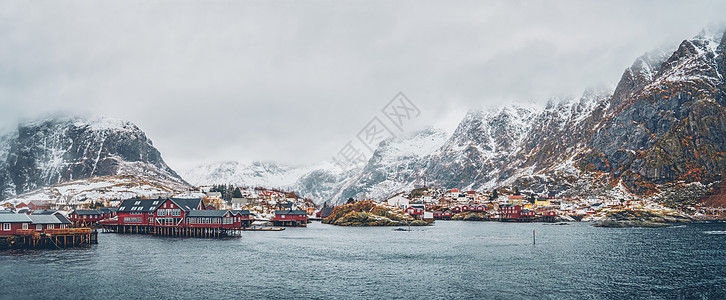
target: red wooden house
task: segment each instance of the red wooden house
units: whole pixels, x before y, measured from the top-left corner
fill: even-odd
[[[274,226],[306,226],[308,222],[308,217],[306,211],[300,210],[276,210],[274,216],[272,220]]]
[[[105,219],[109,219],[115,217],[117,214],[117,209],[119,208],[113,207],[102,207],[98,209],[101,213],[101,220]]]
[[[98,210],[74,210],[68,215],[68,219],[72,222],[77,226],[84,227],[89,226],[98,225],[102,217],[102,213]]]
[[[194,228],[226,228],[224,229],[234,228],[233,212],[226,210],[192,210],[185,216],[185,224],[182,226]]]
[[[237,228],[247,227],[251,226],[251,225],[254,220],[254,215],[248,210],[231,210],[234,220],[234,227]]]
[[[419,217],[423,215],[424,214],[424,210],[421,208],[413,207],[409,207],[405,209],[405,212],[412,216],[417,217]]]
[[[24,229],[29,229],[32,221],[28,215],[24,214],[6,213],[2,213],[0,216],[0,236],[7,236],[17,234],[17,230]]]
[[[51,201],[37,200],[39,201],[31,201],[26,205],[28,205],[28,209],[32,211],[39,210],[47,209],[51,209],[52,203]]]
[[[519,219],[523,208],[521,205],[505,205],[500,207],[500,218],[503,219]]]
[[[152,221],[153,226],[183,226],[185,217],[191,212],[196,210],[200,210],[204,211],[206,207],[204,205],[202,199],[190,199],[166,198],[156,207],[150,215],[153,219]]]
[[[526,209],[525,209],[520,212],[520,218],[523,219],[531,219],[535,217],[535,215],[536,215],[534,210]]]
[[[445,211],[435,211],[433,212],[433,216],[435,220],[447,220],[452,218],[453,214],[451,211],[447,210]]]
[[[61,215],[30,215],[29,217],[32,221],[30,229],[34,229],[38,232],[44,232],[48,229],[63,229],[67,228],[71,225],[71,221]]]
[[[108,219],[101,222],[102,225],[109,225],[118,226],[118,232],[143,233],[147,233],[151,232],[151,227],[154,223],[154,212],[161,204],[165,200],[161,199],[129,199],[121,202],[117,210],[117,215],[115,219]]]
[[[547,211],[543,212],[543,220],[547,222],[554,222],[557,215],[556,211],[552,210]]]
[[[462,212],[462,206],[455,206],[450,210],[455,213],[459,213]]]

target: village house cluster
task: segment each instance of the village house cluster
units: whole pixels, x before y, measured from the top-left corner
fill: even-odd
[[[202,190],[182,194],[177,197],[160,197],[152,199],[140,199],[81,201],[69,207],[68,202],[57,203],[52,200],[6,201],[0,211],[0,247],[10,246],[5,241],[17,241],[26,246],[75,246],[97,242],[97,228],[112,232],[148,234],[171,236],[208,237],[219,237],[239,234],[240,230],[273,230],[265,225],[283,227],[305,227],[310,220],[309,216],[315,212],[314,204],[306,199],[302,199],[293,193],[259,188],[236,188],[235,195],[242,197],[226,198],[220,193]]]
[[[488,193],[471,190],[424,188],[398,194],[384,201],[387,205],[400,208],[416,218],[445,220],[450,219],[459,214],[475,213],[487,220],[510,221],[553,221],[560,220],[565,221],[596,220],[604,217],[608,212],[629,209],[642,209],[659,213],[670,210],[659,204],[645,200],[617,200],[601,197],[591,196],[583,199],[558,197],[555,193],[540,194],[532,193]]]

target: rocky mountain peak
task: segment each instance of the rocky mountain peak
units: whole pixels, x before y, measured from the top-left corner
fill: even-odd
[[[0,149],[4,149],[0,161],[0,188],[2,192],[1,199],[65,181],[105,175],[134,175],[153,176],[185,183],[163,160],[160,153],[153,145],[150,139],[135,125],[127,121],[105,118],[59,117],[36,120],[22,123],[13,131],[0,141]]]

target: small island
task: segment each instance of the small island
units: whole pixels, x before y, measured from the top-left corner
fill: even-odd
[[[643,210],[625,210],[619,211],[609,212],[604,219],[594,225],[597,227],[622,228],[633,227],[649,227],[653,228],[660,227],[666,227],[674,224],[692,222],[692,220],[689,216],[674,214],[656,214],[656,213]]]
[[[430,225],[434,220],[428,221],[417,219],[406,213],[403,209],[386,205],[372,201],[359,201],[338,206],[334,208],[330,216],[322,220],[323,223],[341,226],[425,226]]]

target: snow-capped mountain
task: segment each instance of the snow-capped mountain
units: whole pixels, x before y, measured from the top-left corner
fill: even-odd
[[[387,144],[383,142],[366,168],[333,199],[338,202],[364,194],[369,197],[386,196],[423,181],[445,188],[488,189],[503,185],[511,185],[538,192],[547,191],[566,193],[619,195],[626,193],[645,195],[657,193],[660,185],[678,182],[694,182],[709,183],[720,179],[726,167],[726,91],[723,73],[726,68],[726,35],[721,31],[717,34],[702,33],[693,39],[683,41],[675,51],[661,50],[649,53],[637,59],[623,74],[614,91],[605,89],[589,90],[580,98],[552,101],[543,109],[527,107],[508,106],[492,111],[471,111],[462,121],[456,130],[442,147],[419,159],[413,164],[404,160],[396,164],[397,153],[386,150]],[[399,173],[406,174],[388,183],[385,179]],[[391,161],[393,164],[378,164],[379,161]]]
[[[726,34],[708,34],[704,32],[695,38],[683,41],[675,51],[656,68],[652,68],[650,80],[645,76],[634,84],[625,85],[634,81],[622,81],[611,100],[611,104],[590,143],[592,151],[582,159],[582,167],[594,171],[605,172],[620,180],[634,192],[647,193],[658,189],[656,185],[677,181],[694,182],[709,182],[719,180],[726,164],[726,118],[726,90],[723,73],[726,68]]]
[[[227,161],[201,165],[188,170],[180,170],[180,175],[190,183],[196,185],[223,184],[229,184],[251,186],[280,187],[290,186],[296,182],[298,178],[307,172],[306,167],[287,165],[270,162],[255,161],[251,163],[247,164],[234,161]]]
[[[431,128],[382,141],[364,168],[353,177],[345,181],[331,194],[332,198],[327,200],[333,202],[340,202],[351,197],[360,197],[363,193],[369,198],[381,198],[406,188],[411,188],[416,184],[423,185],[425,180],[421,175],[424,171],[429,161],[428,156],[440,150],[447,140],[449,134],[439,129]]]
[[[0,200],[58,183],[78,179],[110,175],[130,175],[151,177],[186,184],[163,160],[160,153],[142,131],[135,125],[127,121],[105,118],[60,117],[23,123],[16,129],[4,134],[0,140]]]
[[[251,163],[225,162],[204,165],[180,172],[184,178],[194,185],[229,184],[290,189],[319,203],[326,202],[339,203],[350,197],[381,199],[400,191],[424,184],[447,188],[486,190],[502,186],[515,186],[523,190],[583,195],[601,194],[621,198],[658,194],[665,185],[697,183],[709,184],[721,179],[726,167],[726,82],[723,75],[726,68],[726,33],[714,34],[704,32],[692,39],[683,41],[676,49],[655,51],[642,56],[626,69],[614,89],[590,89],[577,99],[555,99],[543,107],[513,104],[493,109],[469,111],[453,133],[428,129],[382,141],[363,169],[346,171],[330,161],[304,167],[256,161]],[[129,122],[107,119],[60,118],[20,124],[19,129],[0,134],[0,199],[71,180],[108,175],[130,175],[187,185],[165,162],[142,131]]]
[[[249,164],[232,161],[228,161],[201,165],[193,168],[179,171],[182,177],[192,184],[197,185],[231,184],[239,186],[249,186],[254,187],[259,186],[269,188],[278,188],[296,191],[300,196],[312,199],[319,203],[330,197],[335,188],[339,186],[343,181],[352,176],[351,171],[346,171],[331,162],[323,162],[319,164],[297,166],[281,164],[270,162],[255,161]]]

